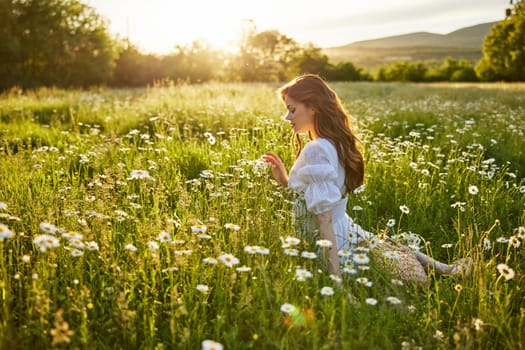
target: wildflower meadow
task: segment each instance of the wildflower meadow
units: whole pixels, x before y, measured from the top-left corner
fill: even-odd
[[[277,84],[207,84],[197,85],[162,85],[130,90],[94,89],[90,91],[45,89],[24,92],[14,89],[0,96],[0,349],[521,349],[525,348],[525,84],[456,84],[332,83],[351,116],[366,159],[366,184],[350,195],[347,211],[365,230],[381,233],[447,263],[469,256],[474,260],[472,274],[466,278],[432,275],[430,285],[422,289],[375,267],[365,246],[338,253],[346,259],[341,276],[329,276],[323,258],[330,241],[305,242],[297,237],[291,218],[293,196],[276,184],[261,156],[269,150],[279,154],[288,167],[293,164],[290,126],[280,118],[286,110],[276,95]],[[397,251],[388,251],[385,258],[398,259]]]

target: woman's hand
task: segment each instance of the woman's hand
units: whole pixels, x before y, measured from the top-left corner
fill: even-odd
[[[277,182],[282,186],[286,188],[288,184],[288,178],[287,171],[281,159],[275,154],[271,152],[269,152],[261,157],[267,163],[271,164],[272,174]]]

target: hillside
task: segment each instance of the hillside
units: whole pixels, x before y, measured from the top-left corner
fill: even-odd
[[[475,62],[482,56],[482,45],[484,37],[489,33],[491,27],[497,22],[491,22],[463,28],[446,34],[440,34],[425,32],[418,32],[375,39],[355,42],[344,46],[325,48],[322,50],[333,62],[350,61],[361,67],[370,69],[398,60],[426,61],[433,60],[439,61],[448,56],[458,59],[464,59]]]

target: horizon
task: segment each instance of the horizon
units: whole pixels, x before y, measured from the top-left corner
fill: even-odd
[[[509,7],[509,0],[466,0],[458,3],[454,0],[402,0],[396,3],[392,3],[386,0],[377,0],[373,3],[363,4],[354,0],[325,0],[322,4],[311,2],[306,5],[296,0],[289,0],[283,4],[276,0],[246,2],[234,0],[225,0],[220,3],[207,0],[195,0],[182,6],[168,0],[150,0],[147,4],[139,0],[84,0],[83,2],[92,7],[103,17],[108,20],[108,27],[111,34],[127,39],[145,53],[162,54],[173,52],[177,45],[187,45],[197,40],[207,42],[211,47],[233,52],[241,38],[243,31],[252,26],[258,31],[276,30],[302,44],[311,43],[320,48],[329,48],[347,45],[355,42],[420,32],[444,34],[475,25],[503,20],[505,16],[505,9]]]

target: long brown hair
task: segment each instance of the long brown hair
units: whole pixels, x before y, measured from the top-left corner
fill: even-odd
[[[357,137],[353,134],[350,127],[349,116],[345,111],[339,98],[335,92],[331,89],[323,79],[316,75],[308,74],[296,78],[282,87],[279,91],[283,102],[287,95],[294,100],[302,103],[306,106],[314,109],[315,113],[314,118],[314,122],[315,132],[318,137],[329,139],[335,146],[339,159],[345,171],[345,186],[347,192],[352,192],[364,183],[364,165],[363,156],[356,146],[360,142]],[[299,155],[303,146],[299,135],[294,134],[292,144],[297,151],[295,155]]]

